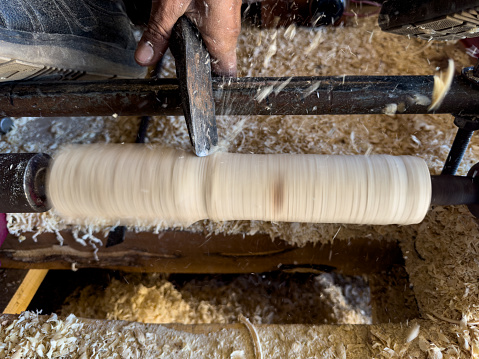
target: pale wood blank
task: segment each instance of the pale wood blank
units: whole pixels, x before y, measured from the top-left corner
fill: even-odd
[[[207,157],[197,157],[187,152],[164,148],[149,148],[145,146],[129,144],[125,145],[102,145],[74,146],[63,149],[54,161],[48,178],[48,194],[55,210],[73,223],[112,225],[121,224],[142,226],[163,224],[169,226],[176,224],[187,225],[206,218],[218,221],[235,220],[255,220],[324,223],[385,224],[411,224],[421,222],[429,207],[431,199],[431,181],[426,162],[416,157],[380,155],[363,156],[303,155],[265,155],[217,153]]]

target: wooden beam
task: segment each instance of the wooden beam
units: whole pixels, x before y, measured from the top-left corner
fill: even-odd
[[[103,243],[96,253],[91,246],[84,246],[76,241],[70,232],[65,231],[60,233],[64,239],[63,245],[59,244],[55,234],[45,233],[39,236],[36,243],[32,238],[32,233],[26,234],[26,239],[20,243],[16,237],[9,235],[0,249],[0,260],[3,267],[12,268],[58,269],[87,268],[100,268],[144,272],[185,273],[237,273],[260,272],[279,270],[302,271],[327,271],[336,270],[345,274],[358,274],[379,272],[390,269],[393,265],[404,263],[400,249],[395,241],[376,241],[368,239],[345,241],[336,240],[333,244],[309,244],[303,247],[292,246],[279,239],[272,241],[268,235],[241,236],[209,235],[185,232],[163,232],[156,234],[145,232],[139,233],[127,232],[125,242],[105,249],[106,238],[101,234],[95,234]]]
[[[22,282],[4,310],[4,314],[19,314],[26,310],[32,299],[46,275],[48,271],[47,269],[32,269],[28,271],[28,272]]]

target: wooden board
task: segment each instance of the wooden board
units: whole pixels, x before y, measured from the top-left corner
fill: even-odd
[[[242,236],[208,235],[185,232],[163,232],[156,234],[145,232],[137,233],[127,232],[124,243],[108,248],[100,247],[95,258],[94,248],[77,243],[71,233],[65,231],[61,233],[65,241],[63,245],[58,244],[55,234],[46,233],[38,236],[37,242],[33,241],[31,233],[26,235],[26,239],[20,243],[16,237],[9,235],[0,249],[0,261],[5,268],[54,269],[91,268],[103,268],[143,272],[188,273],[238,273],[261,272],[277,270],[306,271],[327,271],[336,270],[344,274],[358,274],[380,272],[388,269],[394,265],[403,263],[402,255],[396,241],[375,241],[368,239],[360,239],[349,241],[336,241],[332,244],[317,245],[309,244],[301,248],[290,245],[279,239],[274,241],[267,235]],[[106,244],[106,239],[100,234],[96,234]]]
[[[22,282],[4,310],[4,314],[19,314],[26,310],[36,292],[46,275],[48,271],[47,269],[31,269],[27,273]]]

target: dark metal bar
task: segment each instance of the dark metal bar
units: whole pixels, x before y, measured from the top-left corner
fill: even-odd
[[[470,177],[466,177],[447,175],[442,175],[431,176],[432,192],[431,205],[467,205],[479,203],[479,184]]]
[[[388,113],[397,108],[397,113],[412,114],[426,114],[433,87],[433,76],[332,76],[326,77],[262,78],[213,78],[213,92],[217,115],[267,115],[374,114]],[[55,116],[122,115],[182,115],[179,88],[177,79],[150,79],[148,80],[112,80],[101,82],[13,82],[0,85],[0,116],[36,116],[51,117]],[[479,113],[479,91],[461,77],[456,77],[449,92],[437,113],[454,113],[460,115],[473,115]]]
[[[471,138],[474,132],[475,131],[479,130],[479,121],[477,116],[461,116],[454,113],[454,124],[459,127],[447,157],[441,174],[446,175],[454,175],[458,168],[466,151]]]
[[[463,158],[469,144],[471,138],[474,132],[463,128],[458,128],[455,138],[451,147],[442,171],[441,174],[444,175],[454,175],[456,172]]]
[[[150,117],[148,116],[141,116],[139,127],[135,143],[145,143],[145,141],[147,133],[148,126],[150,121]]]

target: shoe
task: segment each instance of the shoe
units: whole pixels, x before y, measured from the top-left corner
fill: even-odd
[[[0,0],[0,82],[36,79],[86,80],[112,78],[143,78],[148,70],[136,64],[134,57],[136,45],[132,32],[130,23],[121,0]]]
[[[402,35],[409,35],[418,37],[425,40],[457,40],[479,36],[479,0],[387,0],[383,5],[379,17],[379,25],[383,31],[389,32]]]

